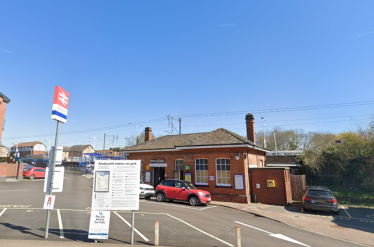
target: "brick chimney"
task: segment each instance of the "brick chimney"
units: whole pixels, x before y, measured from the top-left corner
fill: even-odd
[[[255,132],[254,119],[255,121],[253,114],[249,113],[246,116],[246,124],[247,138],[248,140],[254,142],[255,144]]]
[[[152,140],[152,131],[151,127],[146,127],[145,130],[145,142],[148,141]]]

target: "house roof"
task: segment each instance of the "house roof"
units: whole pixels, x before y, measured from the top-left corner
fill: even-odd
[[[210,132],[188,134],[174,135],[163,136],[159,138],[136,145],[123,150],[121,151],[129,152],[133,151],[150,150],[168,149],[185,148],[190,148],[197,147],[208,146],[237,145],[241,145],[245,144],[253,146],[257,146],[254,143],[239,135],[224,128],[220,128]],[[260,148],[266,151],[267,149]]]
[[[10,99],[4,95],[4,94],[0,92],[0,96],[5,100],[3,101],[9,103],[10,101]]]
[[[45,146],[46,145],[39,141],[35,141],[33,142],[28,142],[18,143],[18,147],[32,147],[38,144],[41,144]],[[15,147],[17,147],[17,143],[16,145],[13,145],[12,148]]]
[[[7,149],[9,148],[5,146],[1,144],[0,143],[0,148],[7,148]]]
[[[70,148],[69,152],[82,152],[86,149],[91,146],[92,148],[92,146],[88,144],[89,145],[75,145],[71,147]]]
[[[67,146],[63,146],[63,152],[69,152],[71,148],[72,147]]]

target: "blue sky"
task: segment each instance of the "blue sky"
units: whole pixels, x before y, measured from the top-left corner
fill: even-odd
[[[182,133],[204,132],[223,127],[245,136],[245,113],[254,112],[257,129],[262,129],[264,116],[268,127],[301,128],[307,131],[339,132],[366,128],[373,114],[374,64],[374,1],[368,1],[279,1],[92,1],[23,1],[0,1],[0,91],[11,99],[6,111],[6,123],[2,139],[3,145],[10,146],[17,142],[54,140],[56,122],[50,118],[55,85],[60,86],[70,93],[68,123],[61,125],[60,145],[93,144],[93,137],[98,137],[95,148],[102,148],[104,134],[119,136],[118,145],[124,145],[126,137],[134,135],[136,123],[138,133],[147,126],[151,126],[156,136],[168,134],[169,129],[166,115],[182,116]],[[301,111],[298,107],[313,106],[318,109],[305,108]],[[192,114],[202,114],[198,118]]]

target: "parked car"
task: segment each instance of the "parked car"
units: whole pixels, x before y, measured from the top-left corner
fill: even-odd
[[[15,157],[14,160],[19,162],[20,163],[24,163],[24,158],[20,157]]]
[[[22,169],[26,170],[30,170],[32,167],[36,167],[34,165],[26,164],[24,164],[24,168]]]
[[[49,160],[47,159],[38,159],[36,162],[36,166],[40,167],[44,167],[44,168],[48,166],[49,166]]]
[[[28,170],[24,170],[23,172],[23,176],[30,179],[31,180],[35,178],[45,178],[45,172],[46,170],[42,167],[33,167]]]
[[[146,200],[147,199],[151,198],[155,194],[155,190],[153,186],[146,184],[145,185],[143,181],[140,181],[140,191],[139,196],[144,196]]]
[[[332,212],[336,214],[339,214],[339,205],[336,198],[334,196],[332,191],[326,187],[320,186],[308,186],[305,191],[301,191],[305,193],[304,194],[302,200],[304,210],[315,210],[328,211]]]
[[[156,187],[156,198],[158,202],[164,201],[167,199],[171,201],[176,200],[183,201],[187,201],[192,206],[196,206],[200,204],[206,204],[211,202],[211,194],[206,191],[198,189],[191,183],[187,181],[170,179],[164,180]]]
[[[24,162],[31,165],[36,165],[36,159],[32,158],[27,158],[23,160],[25,161]]]

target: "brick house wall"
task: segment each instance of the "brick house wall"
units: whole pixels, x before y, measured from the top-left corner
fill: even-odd
[[[248,169],[248,164],[254,165],[259,160],[265,160],[264,152],[256,150],[251,150],[245,160],[245,154],[247,154],[248,149],[238,148],[217,148],[213,149],[193,149],[181,151],[159,152],[149,152],[145,153],[141,152],[133,153],[129,154],[128,160],[143,160],[143,177],[145,177],[145,171],[151,171],[151,185],[153,185],[153,167],[149,167],[151,160],[163,160],[168,165],[165,168],[165,179],[174,179],[175,160],[183,159],[183,174],[189,171],[192,175],[192,183],[199,189],[206,190],[210,192],[212,196],[212,200],[237,202],[244,203],[249,203],[250,197],[248,197],[250,191]],[[217,186],[216,161],[219,158],[225,158],[230,160],[231,187],[221,186]],[[196,185],[195,181],[195,160],[201,158],[208,159],[208,181],[208,185]],[[234,183],[234,174],[243,174],[245,182],[245,190],[236,190]],[[214,176],[214,181],[209,180],[209,176]],[[240,159],[236,161],[235,157],[239,154]],[[185,169],[186,166],[190,166],[190,170]]]
[[[2,136],[2,132],[4,127],[4,123],[5,115],[6,110],[7,102],[5,102],[3,97],[0,96],[0,144],[1,142]]]
[[[291,202],[292,198],[290,176],[288,168],[253,168],[251,172],[252,174],[252,188],[253,192],[256,196],[256,201],[261,203],[270,204],[282,205],[286,205]],[[275,187],[267,187],[267,180],[274,180],[275,184]],[[259,183],[260,188],[256,188]]]

